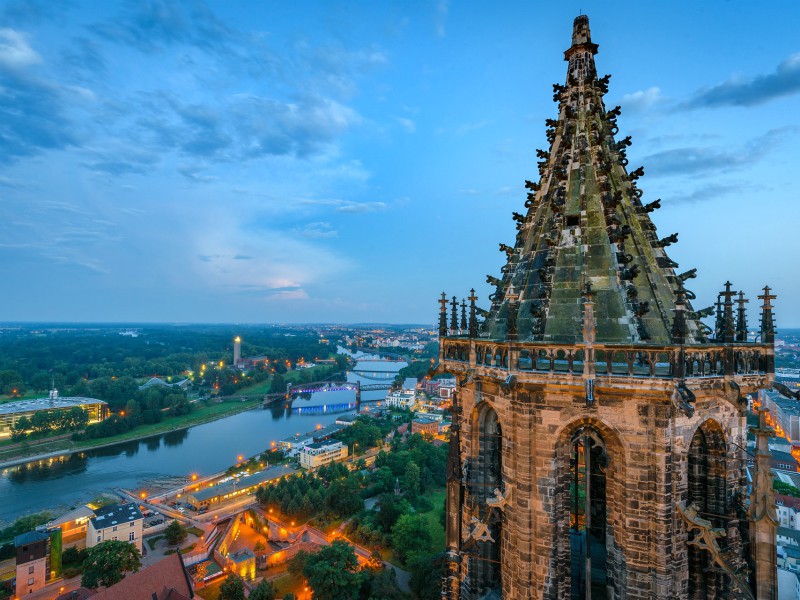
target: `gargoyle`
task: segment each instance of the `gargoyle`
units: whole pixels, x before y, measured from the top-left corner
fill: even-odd
[[[500,243],[499,246],[499,250],[506,253],[507,257],[507,258],[511,258],[514,252],[514,248],[502,243]]]
[[[536,191],[540,188],[540,184],[536,182],[533,182],[529,180],[525,180],[525,187],[530,190],[535,191]]]
[[[525,216],[520,213],[516,212],[512,212],[512,216],[513,220],[519,223],[524,223],[526,219]]]
[[[633,254],[628,254],[625,252],[617,252],[617,262],[622,265],[626,265],[633,260]]]
[[[616,146],[618,150],[628,147],[632,145],[631,138],[630,134],[624,138],[618,142],[617,142]]]
[[[661,206],[661,199],[658,199],[654,201],[649,203],[647,203],[644,207],[644,211],[648,213],[652,212],[656,209],[660,208]]]
[[[644,175],[644,167],[642,166],[629,173],[629,178],[633,181],[637,180],[642,176]]]
[[[634,314],[638,317],[642,317],[649,312],[650,308],[649,305],[649,301],[645,301],[643,302],[639,302],[634,305]]]
[[[672,400],[676,407],[680,410],[688,417],[692,417],[695,411],[694,402],[695,404],[696,399],[695,395],[686,387],[684,382],[682,381],[675,385],[675,390],[672,395]]]
[[[550,152],[541,149],[537,149],[536,152],[537,158],[544,160],[548,160],[550,156]]]
[[[674,233],[659,240],[657,244],[659,247],[666,247],[678,241],[678,233]]]
[[[678,278],[682,281],[687,281],[685,280],[696,278],[697,273],[697,269],[695,268],[678,275]]]
[[[494,488],[492,497],[485,500],[487,504],[490,508],[503,510],[510,501],[511,492],[511,488],[509,485],[506,489],[505,493],[502,493],[498,488]]]
[[[638,265],[634,265],[629,268],[623,268],[620,273],[620,279],[623,281],[632,281],[636,277],[637,277],[640,271]]]
[[[500,286],[502,282],[497,278],[493,276],[487,274],[486,281],[489,285],[498,286]]]
[[[516,388],[518,384],[516,375],[509,375],[504,382],[500,383],[500,387],[504,392],[508,393],[512,391]]]
[[[714,314],[714,306],[710,306],[703,309],[693,312],[691,316],[697,320],[708,317]]]
[[[621,108],[620,106],[616,106],[616,107],[606,113],[606,118],[609,119],[613,119],[617,117],[621,114]]]
[[[489,315],[489,311],[485,309],[478,307],[476,307],[476,311],[477,315],[483,318],[485,318]]]

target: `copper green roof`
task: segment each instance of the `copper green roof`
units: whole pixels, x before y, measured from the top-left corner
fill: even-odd
[[[597,342],[670,344],[677,292],[682,280],[664,249],[678,238],[658,231],[649,216],[659,202],[644,205],[636,181],[643,173],[643,168],[629,170],[625,151],[631,139],[616,140],[618,108],[607,110],[602,99],[608,87],[608,77],[597,78],[594,59],[598,46],[592,42],[587,16],[575,18],[571,47],[564,53],[568,66],[566,85],[554,85],[554,99],[559,105],[558,118],[547,120],[547,137],[551,144],[549,151],[539,151],[539,182],[527,181],[528,195],[525,212],[514,214],[518,232],[515,244],[499,248],[509,256],[500,278],[488,278],[496,287],[491,308],[482,327],[482,337],[505,340],[511,333],[515,339],[576,343],[582,341],[582,310],[588,283],[594,296]],[[687,302],[686,343],[701,341],[702,336]],[[693,271],[682,277],[693,277]]]

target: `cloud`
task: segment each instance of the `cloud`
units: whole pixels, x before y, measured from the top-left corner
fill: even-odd
[[[42,62],[42,58],[28,43],[26,35],[22,33],[9,28],[0,28],[0,67],[8,69],[22,69]]]
[[[316,222],[307,224],[304,228],[294,230],[295,234],[306,238],[315,239],[334,238],[338,237],[338,232],[334,230],[331,224],[326,222]]]
[[[387,208],[387,204],[383,202],[345,202],[337,207],[335,211],[344,213],[355,214],[374,212],[385,210]]]
[[[481,192],[479,190],[470,188],[471,189],[466,189],[460,190],[460,193],[471,196],[475,196],[480,195]]]
[[[665,201],[665,206],[670,206],[675,204],[692,203],[707,201],[728,195],[735,191],[742,189],[742,184],[711,184],[694,190],[683,195],[671,196]]]
[[[436,34],[439,37],[445,37],[446,33],[446,29],[445,27],[449,9],[449,4],[448,0],[438,0],[436,4],[436,16],[435,20]]]
[[[620,103],[627,112],[640,112],[664,101],[659,87],[651,87],[644,90],[638,91],[625,95],[621,98]]]
[[[692,98],[679,107],[683,109],[710,108],[725,106],[756,106],[780,97],[800,93],[800,53],[795,53],[780,63],[772,73],[757,76],[749,79],[740,77],[735,77],[715,86],[699,90]]]
[[[79,80],[84,81],[93,80],[99,75],[107,74],[107,63],[100,51],[99,45],[94,41],[84,37],[75,37],[71,42],[62,52],[60,59],[61,65],[73,76]]]
[[[233,256],[234,261],[235,260],[251,260],[254,258],[251,256],[239,254],[237,254]]]
[[[373,202],[359,202],[347,200],[335,199],[302,199],[297,204],[311,206],[329,206],[334,208],[337,212],[353,214],[382,211],[388,209],[388,203],[379,201]]]
[[[219,20],[214,15],[202,1],[198,0],[182,3],[176,3],[165,0],[137,0],[128,2],[120,15],[108,21],[94,25],[91,30],[112,42],[133,46],[143,52],[153,53],[177,44],[185,44],[212,51],[230,51],[230,43],[234,38],[234,33]]]
[[[499,195],[507,195],[513,193],[516,189],[510,186],[501,186],[501,187],[497,189],[496,194]]]
[[[413,120],[409,118],[399,117],[394,117],[395,119],[407,133],[412,133],[416,131],[416,124]]]
[[[189,180],[200,183],[209,183],[218,180],[218,177],[201,174],[201,169],[205,168],[204,166],[196,165],[189,165],[185,164],[177,166],[177,171]]]
[[[800,128],[791,126],[770,130],[763,135],[752,139],[739,148],[687,147],[671,149],[649,155],[643,159],[649,175],[658,176],[678,174],[689,175],[702,175],[717,172],[727,172],[755,164],[765,157],[768,153],[781,144],[786,137]]]
[[[64,99],[58,87],[36,79],[19,75],[11,71],[4,72],[0,71],[0,121],[4,125],[0,129],[0,164],[9,164],[23,157],[37,154],[44,150],[61,149],[77,144],[78,137],[74,129],[74,124],[65,112]]]
[[[305,290],[301,289],[295,290],[283,290],[274,292],[269,294],[270,299],[283,300],[304,300],[309,299],[309,295]]]

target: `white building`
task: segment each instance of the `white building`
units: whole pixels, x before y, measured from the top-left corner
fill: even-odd
[[[412,390],[400,389],[402,390],[396,390],[391,392],[386,396],[385,403],[387,407],[404,408],[409,408],[413,407],[416,401],[416,392]]]
[[[314,439],[312,434],[296,434],[293,436],[287,437],[279,442],[280,449],[285,455],[290,457],[295,456],[299,453],[300,449],[309,444],[313,443]]]
[[[341,442],[330,440],[307,445],[301,449],[299,454],[301,467],[308,469],[312,469],[340,460],[346,459],[348,455],[348,448],[344,446]]]
[[[94,517],[89,520],[86,537],[86,548],[92,547],[104,541],[113,540],[130,542],[141,552],[142,546],[143,516],[135,503],[109,505],[96,510]]]

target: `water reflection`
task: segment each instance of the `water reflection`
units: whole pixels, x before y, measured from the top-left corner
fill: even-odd
[[[59,506],[69,506],[88,501],[112,487],[136,489],[142,481],[164,477],[187,476],[192,473],[202,476],[222,471],[235,462],[237,455],[253,456],[262,452],[289,435],[314,430],[317,425],[325,426],[333,423],[337,417],[355,411],[355,391],[332,391],[323,393],[305,394],[288,402],[245,412],[191,428],[106,447],[49,461],[40,461],[2,471],[0,481],[0,526],[19,515]],[[366,405],[385,399],[386,391],[362,392],[362,400]],[[313,409],[314,404],[331,405],[332,409]],[[358,377],[348,374],[348,381],[355,381]],[[317,396],[323,397],[324,401],[320,403]]]

